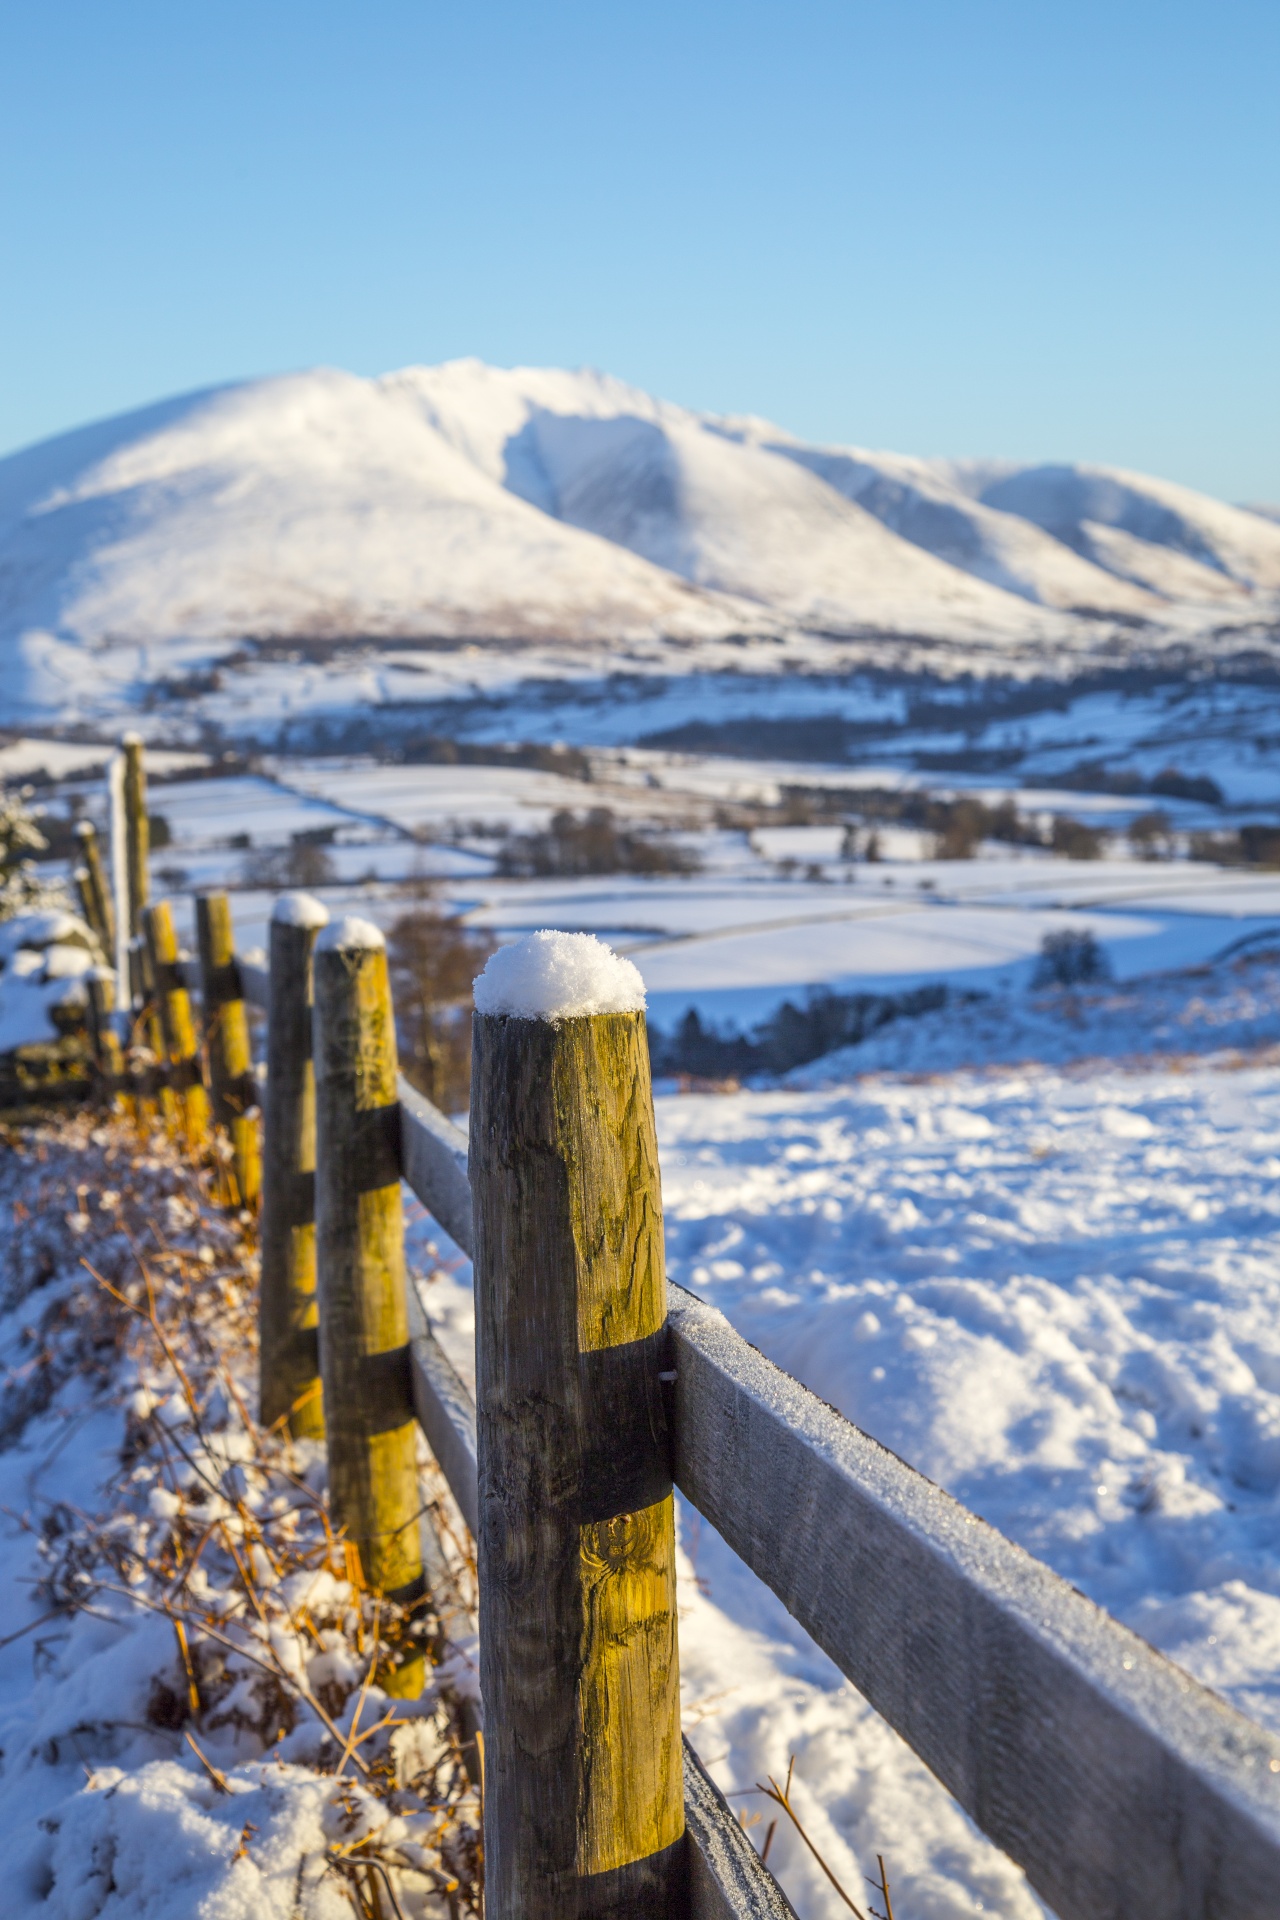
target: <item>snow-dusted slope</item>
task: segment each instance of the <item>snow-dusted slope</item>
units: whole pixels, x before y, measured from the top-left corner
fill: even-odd
[[[63,436],[0,461],[0,696],[12,714],[91,718],[138,701],[149,687],[251,642],[306,647],[313,661],[335,647],[468,641],[575,650],[588,671],[612,649],[732,642],[752,635],[812,653],[795,647],[803,631],[894,648],[896,660],[924,641],[931,664],[1059,666],[1074,655],[1112,656],[1136,631],[1139,644],[1273,621],[1280,615],[1280,525],[1165,483],[1103,469],[928,460],[805,445],[764,421],[695,414],[598,373],[494,368],[462,361],[368,380],[326,369],[187,396]],[[295,697],[314,705],[320,679],[341,704],[339,682],[321,665]],[[561,652],[538,672],[569,672]],[[296,704],[282,686],[269,699]]]
[[[1104,567],[1175,599],[1195,597],[1240,598],[1239,591],[1280,591],[1280,530],[1256,514],[1225,504],[1181,486],[1118,469],[1065,465],[1018,467],[959,461],[938,464],[957,487],[985,506],[1020,516]]]
[[[106,650],[96,669],[137,674],[139,647],[165,650],[141,669],[151,677],[180,660],[190,644],[261,636],[319,640],[401,637],[599,640],[658,634],[693,640],[759,622],[751,609],[704,593],[613,544],[563,524],[525,503],[449,444],[394,386],[324,370],[200,394],[49,442],[0,462],[0,634],[5,642],[4,691],[57,699],[59,679],[84,672],[83,649]]]
[[[721,422],[663,402],[602,376],[495,370],[473,361],[402,375],[403,389],[419,397],[431,422],[508,487],[561,520],[603,536],[697,585],[749,598],[812,627],[854,633],[869,629],[986,637],[1029,635],[1026,609],[888,528],[878,518],[793,460],[725,431]]]
[[[1042,605],[1096,614],[1158,619],[1162,605],[1155,596],[1076,552],[1031,521],[971,499],[939,475],[927,461],[901,456],[818,448],[774,440],[774,448],[817,475],[903,537],[978,578]]]

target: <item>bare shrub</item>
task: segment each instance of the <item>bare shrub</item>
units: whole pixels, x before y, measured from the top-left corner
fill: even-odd
[[[1098,983],[1110,978],[1110,967],[1092,932],[1087,929],[1066,928],[1045,935],[1041,944],[1040,956],[1033,979],[1034,988],[1065,987]]]
[[[1159,808],[1138,815],[1129,825],[1128,836],[1132,848],[1143,860],[1156,861],[1172,858],[1175,848],[1172,824],[1167,813]]]
[[[935,857],[941,860],[958,860],[971,859],[982,841],[987,835],[989,812],[979,801],[962,799],[946,808],[946,816],[935,836]]]
[[[312,840],[295,840],[289,847],[259,850],[249,853],[242,866],[244,885],[269,890],[283,888],[310,888],[332,883],[336,877],[335,863],[325,846]]]
[[[388,932],[388,954],[401,1066],[410,1083],[446,1112],[460,1111],[469,1105],[472,984],[494,947],[492,940],[441,914],[434,906],[422,906],[400,916]]]
[[[1060,815],[1054,819],[1051,837],[1051,846],[1053,851],[1073,860],[1094,860],[1101,857],[1106,839],[1102,832],[1069,815]]]
[[[546,831],[509,837],[498,854],[498,872],[508,877],[527,877],[559,875],[590,875],[622,872],[643,873],[692,873],[701,865],[696,854],[667,835],[620,826],[610,808],[592,808],[581,818],[569,810],[556,811]]]

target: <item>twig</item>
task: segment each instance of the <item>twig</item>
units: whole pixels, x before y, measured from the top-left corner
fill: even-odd
[[[0,1648],[5,1647],[22,1637],[29,1632],[53,1619],[58,1618],[64,1610],[60,1608],[53,1608],[21,1628],[0,1640]]]
[[[877,1853],[877,1861],[881,1877],[879,1883],[873,1882],[868,1876],[868,1883],[881,1892],[885,1903],[885,1910],[883,1915],[876,1915],[874,1909],[871,1910],[876,1920],[894,1920],[893,1909],[889,1889],[888,1879],[883,1856]]]
[[[201,1703],[195,1675],[187,1640],[185,1625],[181,1619],[174,1617],[173,1623],[188,1684],[188,1701],[192,1715],[199,1715]]]
[[[340,1779],[348,1759],[354,1750],[359,1719],[377,1663],[380,1599],[376,1599],[372,1633],[373,1641],[373,1650],[354,1710],[349,1734],[334,1775],[335,1780]]]
[[[781,1807],[791,1821],[800,1837],[838,1895],[858,1920],[868,1920],[866,1916],[848,1894],[806,1832],[790,1801],[790,1791],[795,1759],[792,1754],[785,1786],[780,1788],[771,1775],[767,1786],[758,1784],[756,1789]]]
[[[185,1735],[186,1740],[209,1776],[216,1789],[225,1794],[230,1794],[231,1789],[226,1776],[221,1770],[214,1766],[201,1749],[191,1733],[187,1731]]]

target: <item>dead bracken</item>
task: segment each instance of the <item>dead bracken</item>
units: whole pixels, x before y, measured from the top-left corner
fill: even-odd
[[[357,1556],[329,1524],[323,1445],[259,1428],[253,1416],[256,1258],[251,1220],[211,1204],[212,1170],[195,1171],[162,1134],[140,1135],[130,1121],[78,1119],[6,1134],[6,1185],[22,1196],[4,1262],[4,1303],[30,1305],[29,1360],[0,1390],[0,1422],[11,1437],[73,1383],[78,1411],[113,1411],[120,1443],[92,1511],[35,1500],[20,1522],[39,1536],[40,1606],[32,1629],[59,1621],[73,1628],[64,1662],[86,1632],[123,1647],[142,1630],[156,1655],[143,1692],[121,1685],[115,1712],[42,1735],[26,1766],[81,1760],[88,1778],[76,1801],[110,1800],[124,1821],[133,1783],[117,1766],[123,1740],[170,1797],[207,1800],[206,1819],[225,1828],[227,1868],[260,1881],[258,1912],[315,1919],[349,1910],[368,1920],[479,1913],[481,1876],[478,1770],[460,1712],[474,1666],[466,1645],[474,1599],[474,1563],[444,1498],[431,1497],[431,1519],[443,1543],[429,1609],[412,1620],[363,1585]],[[418,1700],[391,1700],[377,1681],[412,1639],[429,1658],[429,1684]],[[51,1883],[62,1870],[61,1829],[81,1818],[76,1809],[47,1823]],[[286,1832],[295,1857],[280,1859]]]

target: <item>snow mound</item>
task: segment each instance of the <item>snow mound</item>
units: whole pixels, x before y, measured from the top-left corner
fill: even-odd
[[[67,1027],[78,1024],[88,1003],[83,983],[102,957],[90,928],[74,915],[57,909],[17,914],[0,925],[0,1055],[25,1047],[56,1042]]]
[[[385,947],[385,939],[380,929],[370,921],[355,915],[345,915],[339,920],[324,927],[317,940],[317,951],[350,950],[377,950]]]
[[[301,891],[291,891],[278,896],[272,911],[271,920],[277,924],[306,928],[319,928],[328,924],[329,916],[327,908],[314,896]]]
[[[605,1013],[644,1011],[645,990],[638,968],[593,935],[540,930],[494,953],[475,983],[475,1007],[480,1013],[549,1020]]]

